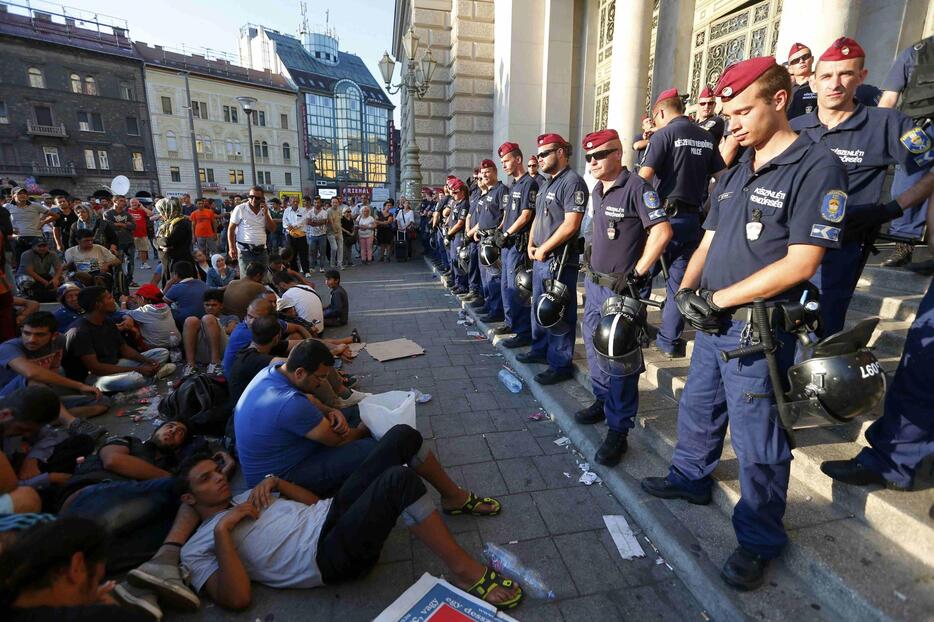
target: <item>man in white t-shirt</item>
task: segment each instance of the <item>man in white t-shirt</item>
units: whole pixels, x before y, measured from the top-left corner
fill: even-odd
[[[294,302],[297,315],[317,329],[319,334],[324,330],[324,317],[323,304],[320,297],[313,288],[300,282],[296,276],[286,271],[276,273],[273,277],[274,286],[280,291],[282,298]]]
[[[229,253],[232,258],[237,259],[241,274],[245,274],[247,265],[252,262],[259,262],[264,266],[268,265],[268,256],[266,244],[267,232],[274,231],[275,225],[265,205],[263,189],[258,186],[253,186],[249,191],[247,202],[238,205],[231,211],[227,234]]]

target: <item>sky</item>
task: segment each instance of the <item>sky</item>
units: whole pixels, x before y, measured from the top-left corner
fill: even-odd
[[[270,0],[242,3],[225,0],[160,0],[156,2],[116,0],[65,0],[65,6],[122,19],[128,23],[131,39],[180,49],[184,43],[186,51],[197,53],[202,48],[225,51],[237,58],[237,45],[240,27],[248,23],[260,24],[286,34],[297,35],[301,20],[299,0]],[[363,59],[378,82],[382,82],[377,64],[384,51],[391,47],[394,0],[307,0],[307,20],[312,31],[324,24],[327,16],[330,25],[336,29],[340,50],[355,53]],[[395,113],[396,125],[399,125],[399,95],[389,97],[397,107]],[[40,9],[38,1],[32,5]]]

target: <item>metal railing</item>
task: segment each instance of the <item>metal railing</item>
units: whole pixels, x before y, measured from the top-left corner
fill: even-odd
[[[73,177],[77,176],[77,171],[74,163],[69,163],[64,165],[52,166],[46,164],[42,162],[34,161],[32,164],[32,175],[60,177]]]

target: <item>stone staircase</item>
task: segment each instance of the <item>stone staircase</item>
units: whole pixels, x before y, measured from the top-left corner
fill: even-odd
[[[782,619],[803,615],[805,619],[934,620],[934,479],[930,460],[921,468],[914,492],[844,486],[823,475],[818,467],[826,460],[851,458],[865,443],[863,433],[872,420],[867,418],[844,425],[798,429],[785,521],[791,542],[781,561],[773,565],[770,584],[751,595],[736,592],[706,575],[719,566],[735,545],[729,518],[739,497],[738,465],[728,439],[715,477],[714,504],[705,508],[669,501],[657,501],[683,522],[675,529],[655,531],[658,548],[670,558],[680,556],[680,551],[662,548],[666,538],[681,549],[676,533],[685,533],[698,550],[693,555],[683,556],[683,571],[697,576],[685,579],[700,601],[723,618]],[[669,360],[650,347],[645,350],[646,371],[640,385],[640,413],[637,430],[630,437],[630,451],[621,465],[602,475],[617,496],[645,506],[654,503],[637,489],[639,477],[664,474],[676,442],[677,403],[685,384],[693,342],[688,341],[688,358]],[[866,266],[848,315],[848,325],[867,317],[881,318],[870,345],[888,373],[895,372],[904,346],[906,335],[931,280],[905,271]],[[604,426],[578,426],[570,416],[592,399],[583,340],[579,336],[574,361],[576,383],[562,383],[557,387],[540,387],[529,379],[542,368],[515,363],[515,351],[503,350],[506,358],[588,459],[606,431]],[[649,323],[660,321],[659,311],[649,312]],[[791,615],[805,599],[813,602]],[[653,297],[662,298],[665,291],[658,289]],[[657,520],[654,515],[644,514],[645,520]],[[582,286],[577,297],[582,302]]]

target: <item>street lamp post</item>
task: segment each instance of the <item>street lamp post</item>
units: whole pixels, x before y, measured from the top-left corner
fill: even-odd
[[[193,161],[195,186],[195,196],[199,199],[202,195],[202,187],[200,173],[200,169],[193,116],[192,104],[188,72],[178,72],[178,75],[184,78],[186,93],[188,114]]]
[[[422,99],[427,92],[436,63],[430,49],[426,49],[419,62],[415,62],[420,41],[411,26],[404,36],[402,42],[406,58],[405,66],[400,75],[401,82],[395,85],[391,84],[396,63],[386,51],[378,64],[387,89],[391,95],[405,89],[407,96],[408,123],[406,128],[407,144],[404,153],[404,159],[401,183],[403,197],[413,201],[419,197],[422,184],[419,159],[419,151],[415,138],[415,98]]]
[[[245,96],[241,96],[236,98],[241,105],[246,114],[248,122],[248,138],[252,178],[252,184],[257,186],[257,178],[256,173],[254,148],[252,130],[252,112],[255,108],[257,102],[256,98]]]

